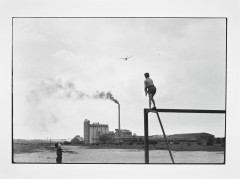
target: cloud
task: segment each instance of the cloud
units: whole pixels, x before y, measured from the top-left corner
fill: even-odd
[[[52,56],[58,58],[63,58],[63,59],[67,58],[68,59],[74,56],[73,52],[72,52],[68,50],[62,49],[58,51],[53,54]]]
[[[30,114],[29,112],[28,120],[25,122],[27,123],[26,125],[30,127],[33,130],[35,130],[41,133],[44,132],[49,132],[50,129],[57,126],[62,123],[63,118],[64,120],[64,115],[55,102],[50,100],[47,100],[36,106],[32,106]]]

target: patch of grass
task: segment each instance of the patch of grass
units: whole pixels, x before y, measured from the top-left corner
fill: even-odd
[[[56,152],[56,149],[54,144],[46,143],[14,143],[13,148],[14,150],[14,154],[28,153],[32,153],[46,151]],[[64,149],[65,153],[74,154],[78,152],[70,151],[65,151]]]
[[[46,144],[40,143],[14,143],[13,146],[13,150],[14,154],[24,153],[28,153],[39,152],[46,150],[55,151],[55,149],[54,144],[48,144],[44,143]]]

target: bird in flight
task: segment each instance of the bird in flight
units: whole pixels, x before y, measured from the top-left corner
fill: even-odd
[[[124,58],[119,58],[122,59],[127,60],[133,56],[128,56]]]

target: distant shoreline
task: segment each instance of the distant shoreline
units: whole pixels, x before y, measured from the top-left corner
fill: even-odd
[[[195,144],[188,146],[190,145],[184,144],[171,144],[170,147],[171,150],[174,151],[224,151],[224,147],[218,144],[215,144],[211,146],[205,146],[193,145]],[[145,146],[143,145],[89,145],[84,147],[92,149],[134,149],[145,150]],[[157,145],[149,145],[149,150],[167,150],[167,148],[165,144],[161,145],[155,144]]]
[[[55,148],[54,143],[14,143],[13,146],[14,151],[13,149],[14,154],[25,153],[30,153],[44,151],[48,150],[49,151],[54,151],[55,153]],[[215,144],[211,146],[207,146],[194,144],[189,145],[187,144],[170,144],[170,149],[173,151],[205,151],[209,152],[214,151],[212,152],[220,151],[224,151],[224,147],[219,144]],[[112,144],[92,145],[66,145],[62,144],[63,149],[68,146],[75,146],[80,148],[91,149],[124,149],[128,150],[133,149],[141,150],[145,150],[145,146],[143,144],[139,145],[116,145]],[[149,145],[149,150],[167,150],[166,144],[157,144],[155,145]]]

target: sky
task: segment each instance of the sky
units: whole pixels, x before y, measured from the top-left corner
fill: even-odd
[[[170,109],[208,109],[225,110],[226,49],[226,20],[222,18],[13,18],[13,137],[30,139],[37,138],[50,138],[61,139],[72,138],[76,135],[83,136],[83,123],[86,118],[92,123],[96,122],[109,125],[109,131],[115,131],[118,127],[118,105],[111,99],[115,99],[121,104],[121,128],[130,130],[138,135],[144,135],[144,122],[143,109],[148,107],[148,100],[144,92],[144,73],[148,71],[158,91],[154,97],[157,108]],[[223,137],[225,129],[225,114],[182,114],[161,113],[160,115],[167,135],[180,133],[203,132],[211,133],[218,137]],[[158,135],[162,134],[157,118],[154,114],[149,114],[149,135]],[[133,56],[126,61],[120,58]]]

